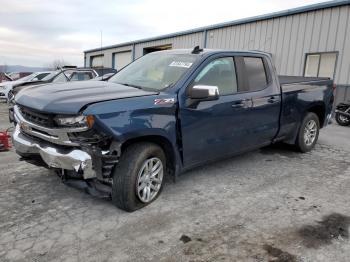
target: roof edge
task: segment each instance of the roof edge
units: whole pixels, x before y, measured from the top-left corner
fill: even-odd
[[[84,54],[91,52],[106,50],[125,46],[129,45],[133,45],[146,42],[158,40],[166,38],[170,38],[185,35],[195,33],[231,26],[243,24],[270,19],[297,14],[313,11],[342,6],[350,5],[350,0],[337,0],[331,1],[318,3],[295,8],[275,12],[267,14],[250,17],[211,25],[177,32],[138,40],[131,41],[113,45],[105,46],[101,48],[97,48],[86,50],[85,49]]]

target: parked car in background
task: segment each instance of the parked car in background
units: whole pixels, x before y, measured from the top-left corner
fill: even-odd
[[[197,47],[192,50],[175,50],[150,53],[131,63],[107,81],[88,81],[68,84],[53,84],[22,91],[16,96],[15,117],[16,127],[13,136],[13,143],[17,153],[27,162],[52,168],[67,181],[73,181],[91,192],[100,192],[104,196],[111,197],[114,204],[123,210],[132,211],[146,206],[158,197],[163,187],[165,175],[177,175],[191,168],[279,142],[293,144],[300,152],[307,152],[313,149],[318,139],[320,128],[327,126],[331,116],[334,94],[333,81],[328,78],[314,78],[277,75],[270,55],[262,52],[246,52],[221,50],[203,50]]]
[[[83,68],[69,67],[65,68],[55,71],[51,72],[41,79],[37,81],[26,82],[22,82],[22,83],[15,86],[12,90],[8,92],[8,96],[7,97],[9,101],[13,100],[14,96],[22,89],[31,87],[44,84],[55,83],[63,83],[73,81],[82,81],[89,80],[93,79],[99,75],[94,69],[88,68]]]
[[[108,73],[102,76],[99,76],[93,79],[90,80],[102,81],[106,81],[114,75],[116,73]]]
[[[27,76],[33,73],[31,72],[12,72],[7,74],[12,78],[13,82],[14,81]]]
[[[36,72],[24,77],[19,79],[15,81],[12,81],[0,83],[0,99],[2,99],[8,101],[9,93],[15,87],[20,85],[24,83],[39,81],[40,81],[51,73],[52,72],[49,71],[45,72]]]
[[[97,75],[102,76],[106,74],[112,73],[116,73],[117,71],[116,69],[110,68],[94,68],[94,70],[99,74]]]
[[[13,81],[13,79],[7,74],[3,72],[0,72],[0,83],[4,82]]]

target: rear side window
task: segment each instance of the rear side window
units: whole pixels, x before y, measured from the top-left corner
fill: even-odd
[[[263,59],[258,57],[244,57],[245,71],[246,69],[248,90],[245,90],[252,92],[260,90],[266,87],[268,80],[267,82],[267,77],[264,64]]]
[[[77,72],[72,74],[74,75],[71,77],[71,81],[80,81],[89,80],[93,78],[91,73],[87,72]]]

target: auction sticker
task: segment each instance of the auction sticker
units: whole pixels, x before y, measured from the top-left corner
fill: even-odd
[[[193,63],[187,62],[178,61],[174,61],[170,64],[169,65],[169,66],[176,67],[190,68],[191,67]]]

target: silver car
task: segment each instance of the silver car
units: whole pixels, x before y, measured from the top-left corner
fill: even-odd
[[[0,83],[0,99],[7,101],[9,92],[16,86],[26,82],[40,81],[41,80],[51,73],[50,71],[45,71],[47,72],[36,72],[24,77],[19,79],[15,81],[11,81],[5,82]]]

